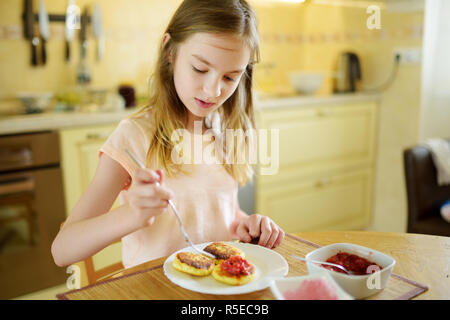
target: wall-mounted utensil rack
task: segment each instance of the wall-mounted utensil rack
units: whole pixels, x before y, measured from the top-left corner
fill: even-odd
[[[45,19],[49,23],[55,22],[58,23],[65,23],[67,28],[67,14],[47,14],[45,11],[44,17],[47,18],[40,21],[40,14],[34,12],[33,4],[33,0],[24,0],[24,8],[22,16],[23,22],[24,37],[30,41],[31,45],[31,62],[32,66],[36,66],[39,64],[38,47],[41,43],[45,45],[46,40],[43,35],[36,32],[35,24],[45,23]],[[92,23],[92,17],[88,13],[87,8],[84,8],[83,13],[78,15],[80,28],[80,40],[85,44],[87,39],[86,38],[87,33],[86,30],[89,24]],[[70,50],[69,48],[71,39],[66,39],[66,61],[69,61]],[[41,64],[45,64],[46,57],[42,62],[42,58],[46,56],[45,47],[41,45],[42,51],[41,57]]]

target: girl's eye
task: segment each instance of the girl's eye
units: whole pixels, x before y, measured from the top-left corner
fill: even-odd
[[[236,80],[236,79],[228,77],[225,77],[226,80],[231,82],[235,82]]]
[[[192,67],[195,72],[203,74],[207,72],[207,70],[202,70],[195,68],[197,67],[192,66]],[[226,76],[225,75],[225,80],[231,82],[235,82],[236,80],[236,79]]]
[[[206,71],[200,70],[193,66],[192,67],[195,72],[202,73],[206,73]]]

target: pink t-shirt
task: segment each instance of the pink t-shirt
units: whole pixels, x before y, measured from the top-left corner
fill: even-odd
[[[238,184],[226,171],[222,164],[204,164],[183,164],[183,168],[192,174],[180,174],[172,178],[167,177],[163,184],[173,191],[174,195],[173,201],[179,212],[186,230],[192,241],[196,244],[211,241],[229,241],[232,237],[230,227],[237,218],[237,200]],[[122,238],[122,261],[125,269],[172,253],[187,246],[175,216],[170,207],[161,214],[157,216],[152,224],[134,232]],[[123,149],[129,149],[143,164],[149,147],[153,129],[149,112],[142,115],[122,120],[101,148],[99,153],[100,157],[104,153],[122,165],[132,177],[137,167]],[[126,193],[131,181],[130,180],[119,195],[120,204],[126,203]]]

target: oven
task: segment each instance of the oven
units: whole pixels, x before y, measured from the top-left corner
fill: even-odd
[[[64,269],[56,266],[51,255],[51,245],[65,217],[65,210],[62,174],[60,164],[59,140],[57,132],[41,132],[16,135],[6,135],[0,136],[0,299],[8,299],[65,283],[67,276]]]

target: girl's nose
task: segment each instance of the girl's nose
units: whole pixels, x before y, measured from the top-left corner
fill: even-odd
[[[220,96],[221,94],[221,89],[220,80],[218,79],[213,79],[211,78],[206,80],[203,86],[203,91],[204,91],[207,98],[216,98]]]

